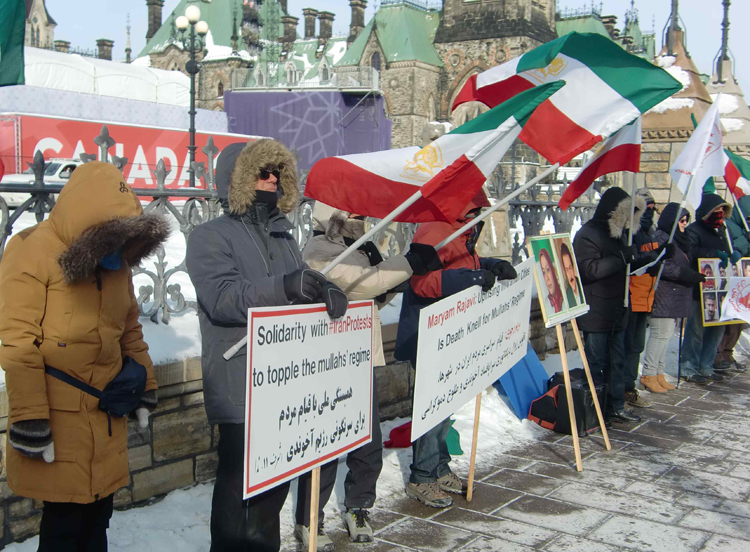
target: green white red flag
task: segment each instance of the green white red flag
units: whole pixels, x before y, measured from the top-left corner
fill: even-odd
[[[536,48],[520,57],[471,77],[456,98],[453,108],[468,101],[479,101],[491,107],[498,105],[519,93],[545,83],[563,79],[568,84],[537,109],[518,137],[551,162],[565,163],[578,154],[589,149],[662,101],[682,89],[682,84],[663,69],[637,56],[630,54],[612,40],[598,34],[573,32]]]
[[[444,135],[423,148],[413,147],[367,153],[325,158],[315,163],[308,174],[305,195],[336,208],[361,215],[384,218],[418,191],[424,196],[394,219],[401,222],[455,221],[474,197],[516,139],[531,115],[537,107],[565,85],[563,80],[526,91]]]
[[[620,171],[639,172],[640,164],[642,137],[642,131],[641,116],[634,121],[623,127],[604,142],[601,147],[586,163],[576,178],[570,184],[562,196],[558,204],[561,209],[565,210],[592,185],[597,178],[606,174]]]
[[[726,160],[724,176],[728,187],[733,194],[738,199],[746,195],[750,195],[750,161],[740,156],[725,149],[724,151]]]

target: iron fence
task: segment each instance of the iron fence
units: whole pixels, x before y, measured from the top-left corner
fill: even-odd
[[[188,236],[195,227],[221,215],[222,211],[215,186],[214,161],[219,151],[210,137],[202,151],[206,161],[192,163],[198,180],[203,180],[206,188],[177,189],[167,188],[165,182],[169,172],[161,159],[153,172],[156,182],[156,188],[132,188],[142,201],[147,203],[144,207],[144,213],[159,213],[174,220],[187,243]],[[584,222],[591,217],[596,206],[596,193],[592,188],[567,210],[563,211],[557,205],[557,201],[568,185],[567,176],[563,180],[539,184],[509,204],[509,219],[512,228],[520,221],[524,238],[518,230],[512,233],[512,259],[516,264],[525,257],[525,236],[540,235],[547,219],[551,219],[555,232],[570,232],[577,216]],[[197,307],[196,301],[187,299],[176,275],[187,274],[185,259],[170,267],[164,247],[160,245],[154,258],[145,260],[142,266],[133,267],[133,278],[146,279],[150,283],[136,286],[138,303],[142,315],[156,322],[169,323],[171,316]],[[63,185],[44,183],[45,160],[41,152],[37,150],[33,163],[29,163],[34,179],[29,185],[0,184],[0,259],[14,226],[24,213],[32,213],[37,222],[42,222],[54,207],[56,195],[62,191]],[[396,255],[404,251],[414,236],[416,225],[403,223],[386,227],[373,238],[386,256]],[[314,200],[303,196],[296,209],[287,216],[293,224],[293,235],[302,250],[314,231],[312,216]],[[128,159],[110,155],[109,151],[115,144],[105,124],[100,134],[94,141],[99,148],[99,155],[81,154],[81,160],[85,163],[97,159],[114,164],[121,170],[128,164]],[[517,189],[520,184],[502,178],[502,170],[497,170],[487,183],[490,194],[499,199]],[[1,193],[28,193],[30,197],[12,211]]]

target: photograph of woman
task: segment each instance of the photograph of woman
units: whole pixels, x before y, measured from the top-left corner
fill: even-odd
[[[545,313],[548,318],[553,315],[561,312],[567,308],[564,295],[560,286],[555,266],[552,259],[550,243],[548,241],[535,243],[536,255],[538,260],[537,267],[537,272],[540,282],[544,282],[547,292],[546,294],[542,293],[543,297],[542,302]],[[541,245],[546,243],[546,247]],[[542,246],[537,249],[537,245]]]

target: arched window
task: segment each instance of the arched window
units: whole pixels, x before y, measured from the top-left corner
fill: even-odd
[[[379,71],[381,70],[381,60],[379,52],[374,52],[371,57],[370,64],[371,67],[376,70]]]
[[[329,81],[330,77],[329,70],[327,66],[328,65],[323,65],[320,70],[320,79],[321,83],[326,83]]]
[[[220,81],[218,84],[217,89],[217,95],[218,97],[222,97],[224,93],[224,87],[223,82]]]
[[[256,82],[257,86],[261,87],[265,86],[265,77],[263,72],[259,70],[256,74]]]

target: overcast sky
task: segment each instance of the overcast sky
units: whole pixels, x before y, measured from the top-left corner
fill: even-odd
[[[126,40],[126,18],[130,13],[132,50],[136,56],[144,46],[147,27],[147,8],[145,0],[46,0],[48,12],[58,22],[54,38],[70,41],[76,47],[94,49],[97,38],[107,38],[115,41],[113,56],[123,60]],[[721,23],[723,15],[722,0],[680,0],[680,14],[687,32],[687,47],[699,70],[704,73],[713,73],[712,61],[721,47]],[[737,56],[735,73],[745,93],[750,93],[750,33],[743,31],[742,21],[750,21],[750,0],[732,0],[730,11],[730,49]],[[301,18],[298,30],[302,32],[302,8],[309,7],[335,12],[334,33],[347,36],[350,20],[350,8],[347,0],[288,0],[290,14]],[[657,46],[661,46],[662,32],[671,11],[671,0],[635,0],[635,7],[639,10],[641,30],[650,31],[655,25],[657,32]],[[618,27],[622,27],[625,12],[630,6],[631,0],[604,0],[602,13],[618,15]],[[591,4],[583,0],[557,0],[558,8],[575,8]],[[163,13],[165,20],[180,0],[165,0]],[[369,0],[366,12],[366,22],[372,17],[376,2]]]

